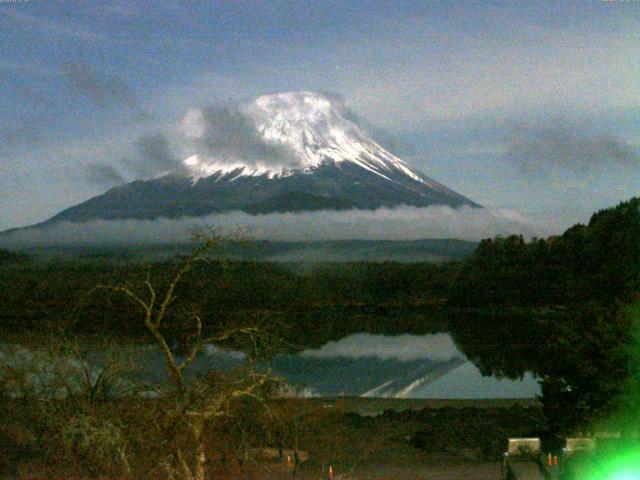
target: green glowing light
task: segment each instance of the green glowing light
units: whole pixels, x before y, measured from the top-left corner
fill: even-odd
[[[631,472],[622,472],[620,473],[616,473],[612,474],[611,479],[612,480],[637,480],[640,472],[635,473]]]
[[[605,454],[597,454],[592,457],[583,459],[576,467],[578,474],[577,478],[585,480],[640,480],[640,448],[637,446],[634,447],[621,449],[617,452],[608,452]]]

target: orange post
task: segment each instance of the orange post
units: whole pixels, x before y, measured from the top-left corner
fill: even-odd
[[[333,480],[333,469],[331,465],[329,467],[329,480]]]
[[[552,466],[552,457],[551,453],[548,453],[548,457],[547,462],[548,467],[551,468]]]

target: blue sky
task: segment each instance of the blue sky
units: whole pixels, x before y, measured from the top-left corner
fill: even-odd
[[[408,162],[479,203],[570,223],[586,219],[589,212],[640,193],[640,1],[491,2],[239,1],[30,1],[0,3],[0,196],[0,229],[32,224],[103,191],[117,181],[134,179],[138,173],[126,169],[139,137],[159,133],[170,135],[189,108],[217,102],[242,101],[264,93],[299,89],[339,93],[372,127],[372,133]]]

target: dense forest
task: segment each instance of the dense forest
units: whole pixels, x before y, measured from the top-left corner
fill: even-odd
[[[286,325],[282,333],[300,345],[313,345],[357,331],[402,332],[421,332],[446,330],[441,311],[458,265],[379,263],[324,264],[309,266],[299,264],[212,261],[198,264],[178,288],[181,309],[175,310],[168,327],[179,333],[185,317],[194,312],[201,316],[206,327],[214,330],[230,323],[241,323],[250,318]],[[7,335],[55,331],[61,327],[75,334],[114,335],[138,340],[145,333],[137,306],[122,296],[96,287],[100,285],[128,285],[133,291],[144,293],[144,282],[148,277],[161,290],[166,287],[180,259],[156,263],[114,263],[107,261],[15,261],[0,268],[0,329]]]
[[[637,348],[635,334],[638,316],[633,306],[640,291],[640,199],[634,199],[595,213],[587,225],[575,225],[560,236],[526,242],[518,236],[485,240],[457,271],[447,298],[449,306],[475,308],[479,314],[460,317],[450,325],[465,353],[486,373],[515,376],[531,370],[541,379],[542,395],[546,415],[553,430],[567,433],[577,428],[587,429],[616,412],[634,412],[628,404],[635,397],[633,383],[639,377],[634,358]],[[635,424],[623,415],[618,428],[630,427]]]
[[[498,305],[534,306],[575,304],[590,302],[606,306],[619,301],[627,302],[633,299],[640,285],[640,216],[639,211],[640,199],[636,198],[617,206],[594,213],[587,225],[575,225],[559,236],[525,242],[521,236],[483,240],[473,254],[465,261],[450,300],[457,305],[483,306]]]

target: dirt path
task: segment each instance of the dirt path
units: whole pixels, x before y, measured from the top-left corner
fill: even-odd
[[[354,480],[500,480],[500,463],[481,463],[483,464],[466,465],[444,466],[398,467],[377,467],[373,466],[360,469],[350,475],[345,476],[345,479]],[[339,478],[338,475],[342,472],[336,472],[335,478]]]

